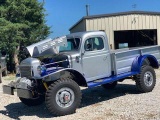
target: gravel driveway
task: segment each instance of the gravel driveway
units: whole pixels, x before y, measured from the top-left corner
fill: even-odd
[[[156,70],[157,76],[157,83],[153,91],[149,93],[144,93],[142,94],[138,93],[138,92],[135,86],[135,82],[131,80],[127,80],[121,83],[119,83],[115,89],[107,91],[101,87],[99,87],[91,89],[84,89],[83,87],[82,94],[83,92],[83,97],[81,105],[76,111],[74,114],[60,117],[55,117],[51,115],[48,111],[45,106],[45,104],[35,107],[30,107],[26,106],[19,101],[18,97],[2,94],[2,84],[6,84],[10,81],[3,81],[3,82],[0,86],[0,120],[9,120],[14,119],[19,120],[37,120],[41,119],[46,120],[160,120],[160,70]]]

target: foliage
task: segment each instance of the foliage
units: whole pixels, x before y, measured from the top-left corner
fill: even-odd
[[[9,66],[9,70],[13,70],[14,68],[13,66],[17,65],[19,61],[20,59],[20,61],[26,57],[25,52],[24,54],[23,48],[33,43],[42,40],[40,39],[45,39],[50,33],[50,27],[48,27],[45,23],[45,11],[43,7],[43,4],[38,2],[38,0],[1,0],[0,3],[0,50],[4,51],[8,54],[9,58],[8,64]]]

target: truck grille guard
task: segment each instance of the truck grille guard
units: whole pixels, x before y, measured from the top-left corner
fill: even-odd
[[[31,78],[32,76],[32,66],[25,65],[21,65],[17,67],[19,67],[21,77],[26,77]]]

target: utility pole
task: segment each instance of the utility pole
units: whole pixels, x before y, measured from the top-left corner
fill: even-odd
[[[89,16],[89,5],[86,5],[86,15]]]

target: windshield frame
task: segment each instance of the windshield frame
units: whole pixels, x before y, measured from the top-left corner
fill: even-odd
[[[77,49],[74,49],[74,50],[62,50],[62,51],[60,51],[60,48],[59,48],[59,52],[70,52],[70,51],[79,51],[81,47],[82,39],[80,37],[67,37],[67,45],[68,45],[68,39],[79,39],[80,42],[79,42],[79,45]],[[60,47],[62,47],[60,46]]]

